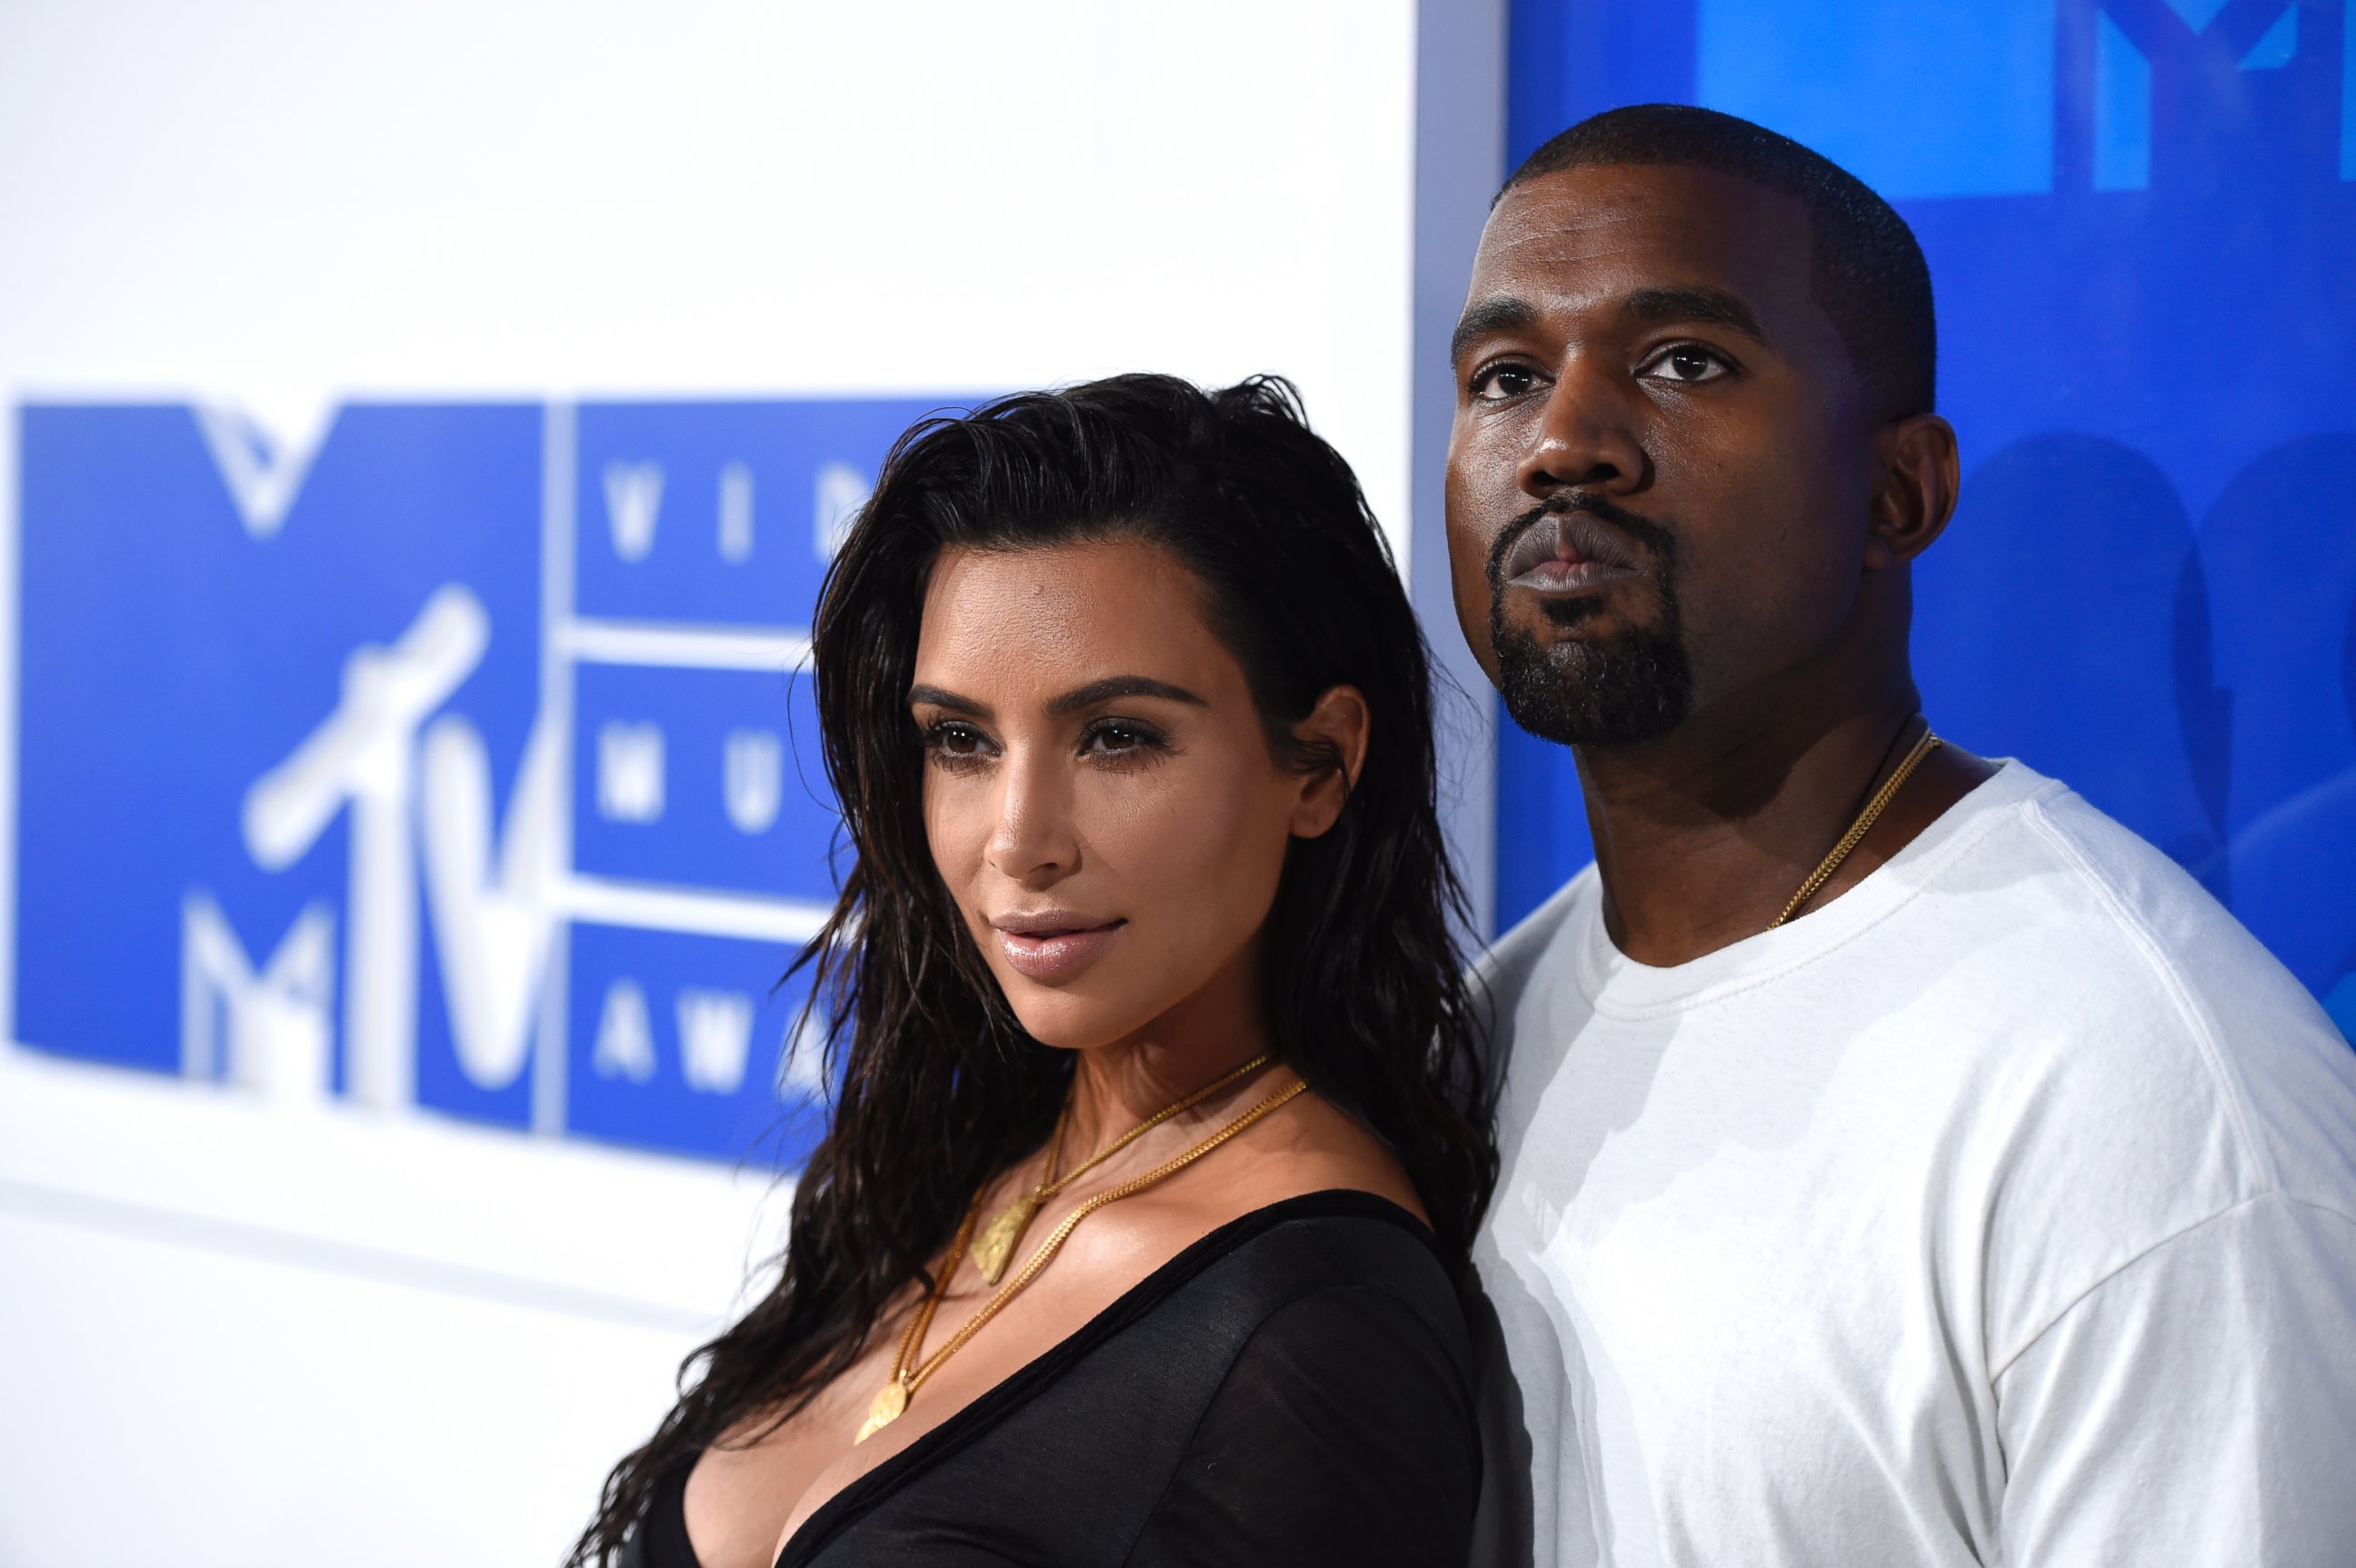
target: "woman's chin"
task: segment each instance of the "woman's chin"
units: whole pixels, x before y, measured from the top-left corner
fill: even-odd
[[[1058,1011],[1057,1015],[1035,1017],[1018,1008],[1017,1015],[1033,1038],[1053,1048],[1081,1053],[1102,1049],[1132,1036],[1133,1032],[1112,1025],[1076,1019]]]
[[[1077,1051],[1098,1049],[1133,1037],[1151,1015],[1131,1008],[1107,1007],[1099,1001],[1039,986],[1013,987],[1006,987],[1009,1002],[1026,1032],[1040,1043],[1059,1049]]]

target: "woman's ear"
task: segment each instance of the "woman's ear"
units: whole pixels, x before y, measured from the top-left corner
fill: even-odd
[[[1315,838],[1328,832],[1338,820],[1362,767],[1369,740],[1370,713],[1363,694],[1354,686],[1338,685],[1324,692],[1308,716],[1291,727],[1295,740],[1305,751],[1329,760],[1300,778],[1301,793],[1293,811],[1290,830],[1294,837]]]

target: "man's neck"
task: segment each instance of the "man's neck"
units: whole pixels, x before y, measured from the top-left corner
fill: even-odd
[[[1690,961],[1767,929],[1922,731],[1914,688],[1902,671],[1875,690],[1840,699],[1817,681],[1794,681],[1776,693],[1751,693],[1698,714],[1664,740],[1633,746],[1579,748],[1577,756],[1602,886],[1605,925],[1617,948],[1638,962],[1666,967]],[[1832,879],[1807,904],[1800,916],[1831,902],[1888,859],[1994,770],[1980,759],[1944,746],[1928,756]]]

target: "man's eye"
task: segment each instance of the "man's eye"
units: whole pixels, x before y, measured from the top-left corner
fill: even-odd
[[[1730,373],[1730,366],[1713,351],[1692,345],[1679,345],[1670,349],[1656,358],[1649,368],[1648,373],[1676,382],[1690,383],[1715,380]]]
[[[1531,390],[1536,384],[1536,375],[1526,368],[1507,365],[1495,367],[1476,373],[1470,389],[1474,399],[1484,401],[1500,401],[1520,396]]]

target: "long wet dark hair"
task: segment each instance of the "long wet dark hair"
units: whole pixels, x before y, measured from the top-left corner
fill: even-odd
[[[1371,710],[1368,751],[1334,828],[1290,845],[1268,926],[1263,985],[1269,1036],[1286,1065],[1382,1141],[1406,1169],[1448,1254],[1462,1265],[1496,1175],[1490,1106],[1476,1059],[1476,1020],[1451,919],[1464,911],[1436,815],[1431,674],[1426,647],[1380,532],[1345,461],[1309,429],[1290,384],[1264,377],[1211,393],[1170,377],[1133,375],[998,401],[964,417],[927,419],[901,437],[826,578],[813,630],[815,688],[826,768],[853,855],[831,918],[797,963],[814,966],[841,1086],[829,1133],[799,1178],[779,1281],[743,1319],[687,1360],[679,1402],[648,1442],[615,1468],[573,1563],[611,1563],[663,1478],[734,1429],[774,1430],[854,1362],[894,1296],[923,1281],[976,1190],[1044,1144],[1071,1076],[1069,1056],[1029,1037],[997,987],[933,863],[922,821],[920,739],[906,708],[929,571],[944,548],[1016,550],[1128,539],[1165,549],[1200,580],[1207,624],[1241,666],[1278,758],[1305,771],[1339,764],[1296,746],[1290,729],[1332,686],[1355,686]]]

